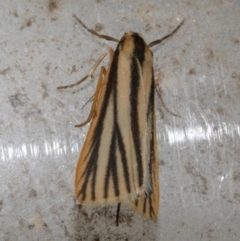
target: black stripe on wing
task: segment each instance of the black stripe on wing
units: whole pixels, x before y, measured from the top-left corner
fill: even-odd
[[[134,47],[131,68],[131,82],[130,86],[131,90],[130,94],[131,112],[130,110],[131,116],[131,127],[135,153],[136,157],[138,173],[138,184],[140,188],[143,184],[143,160],[141,148],[141,144],[139,122],[138,103],[139,95],[140,79],[140,75],[143,73],[139,73],[140,69],[138,63],[142,66],[145,58],[144,53],[145,55],[145,45],[146,45],[144,41],[137,33],[133,33],[134,43],[135,49]]]

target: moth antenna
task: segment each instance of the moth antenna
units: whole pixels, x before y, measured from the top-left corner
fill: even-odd
[[[155,45],[159,44],[165,40],[166,39],[170,37],[177,32],[184,23],[185,22],[185,18],[170,34],[168,34],[162,38],[154,41],[149,44],[148,45],[149,48],[153,47]]]
[[[73,16],[81,25],[81,26],[91,33],[99,37],[99,38],[103,38],[107,40],[112,41],[119,42],[119,40],[110,36],[104,35],[102,35],[93,30],[88,28],[76,15],[73,15]]]

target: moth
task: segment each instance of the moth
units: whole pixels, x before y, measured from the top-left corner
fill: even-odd
[[[75,182],[75,195],[77,200],[82,204],[106,204],[114,202],[119,202],[117,216],[117,226],[120,207],[120,203],[124,202],[128,204],[139,213],[145,217],[156,221],[158,216],[159,202],[159,178],[158,157],[156,133],[156,124],[154,94],[155,86],[153,66],[153,54],[150,48],[161,43],[178,31],[184,22],[183,20],[170,34],[147,45],[141,35],[135,32],[128,32],[124,34],[120,40],[105,35],[101,35],[86,26],[80,19],[73,15],[73,16],[86,30],[99,37],[112,41],[119,42],[114,52],[111,48],[103,54],[88,74],[79,81],[70,85],[58,87],[58,89],[62,89],[72,87],[78,85],[93,74],[96,68],[108,53],[110,56],[110,61],[107,68],[101,67],[99,78],[93,99],[90,113],[87,120],[76,126],[80,127],[90,122],[90,126],[77,164]]]

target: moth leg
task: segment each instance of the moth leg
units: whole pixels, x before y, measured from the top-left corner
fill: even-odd
[[[162,105],[167,112],[176,117],[182,118],[181,117],[181,116],[175,113],[170,110],[169,110],[164,101],[162,97],[162,90],[160,86],[159,86],[157,82],[158,78],[156,75],[154,78],[154,81],[155,79],[154,83],[157,94],[162,104]]]
[[[92,77],[94,72],[98,66],[107,54],[108,54],[109,52],[111,57],[111,52],[113,52],[113,50],[111,49],[109,49],[101,56],[100,57],[92,68],[87,75],[86,75],[81,79],[75,83],[69,85],[61,86],[57,87],[57,89],[61,89],[70,88],[76,86],[80,84],[89,77]]]
[[[92,106],[88,117],[87,120],[77,125],[74,126],[77,127],[81,127],[85,125],[89,122],[90,122],[92,118],[93,118],[95,114],[96,116],[96,109],[98,97],[104,84],[105,77],[107,72],[105,68],[103,67],[101,67],[98,83],[96,89],[93,100]]]
[[[85,109],[84,108],[88,103],[93,101],[94,97],[94,93],[89,99],[82,107],[81,109]]]

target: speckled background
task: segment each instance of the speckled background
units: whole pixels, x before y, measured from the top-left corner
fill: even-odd
[[[72,1],[54,0],[37,1],[29,0],[0,1],[0,102],[0,240],[8,241],[43,240],[140,240],[184,241],[191,240],[221,241],[240,240],[240,127],[239,123],[240,117],[240,0],[208,0],[196,1],[186,0],[118,1],[96,0]],[[177,34],[159,46],[153,47],[155,72],[163,91],[163,99],[168,108],[182,117],[175,117],[166,111],[156,96],[161,200],[158,223],[146,220],[126,207],[122,209],[119,228],[115,226],[116,206],[90,208],[76,205],[73,194],[75,168],[88,126],[78,129],[73,126],[85,120],[89,112],[90,104],[81,109],[94,92],[98,74],[81,85],[71,89],[58,91],[57,86],[76,82],[88,72],[99,57],[110,47],[115,48],[116,43],[97,38],[86,31],[77,23],[71,14],[76,14],[91,28],[116,38],[121,38],[122,34],[130,30],[140,32],[148,43],[167,34],[185,18],[185,23]],[[107,63],[107,57],[103,64]]]

